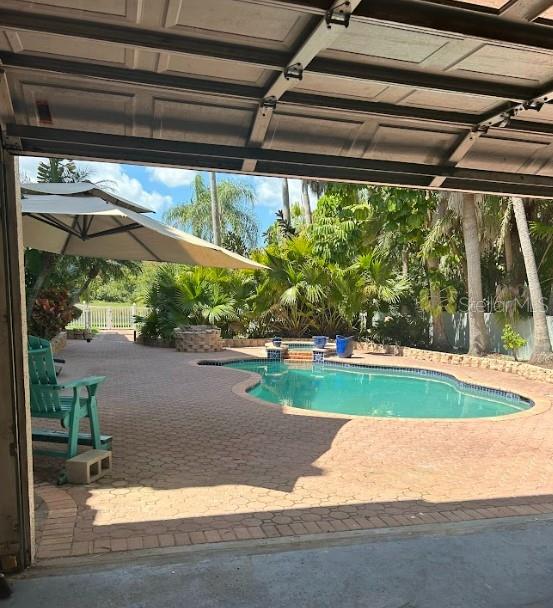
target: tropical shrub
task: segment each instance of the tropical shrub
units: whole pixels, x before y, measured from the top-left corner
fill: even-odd
[[[80,316],[81,312],[78,308],[72,305],[70,296],[67,290],[59,288],[49,288],[41,292],[35,301],[32,310],[29,323],[29,333],[36,336],[50,340],[61,331],[72,321]]]
[[[232,293],[233,282],[237,280],[230,275],[229,271],[224,271],[199,267],[191,268],[172,265],[163,265],[159,268],[149,292],[146,297],[146,304],[152,309],[148,316],[137,319],[141,326],[141,335],[150,338],[159,338],[170,340],[176,327],[194,324],[209,324],[221,327],[223,335],[229,334],[229,324],[237,319],[238,304]]]
[[[421,311],[417,312],[408,312],[395,310],[386,315],[381,315],[375,318],[371,327],[367,327],[367,338],[373,342],[380,344],[389,344],[419,348],[428,348],[430,344],[429,326],[430,327],[428,315]]]
[[[527,341],[520,334],[514,330],[510,324],[505,324],[502,333],[502,342],[505,349],[509,351],[517,361],[516,350],[526,345]]]
[[[270,267],[269,271],[260,274],[260,278],[255,295],[251,299],[256,317],[264,320],[274,333],[285,336],[331,335],[358,333],[360,314],[365,311],[371,319],[374,311],[384,309],[398,302],[400,297],[409,289],[408,281],[399,275],[382,259],[372,253],[357,257],[352,265],[344,267],[327,261],[314,253],[312,241],[304,234],[286,240],[278,245],[270,245],[258,256],[258,260]]]

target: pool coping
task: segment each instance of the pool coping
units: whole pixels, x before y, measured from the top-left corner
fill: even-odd
[[[393,370],[417,372],[423,375],[432,375],[444,377],[457,382],[470,388],[499,393],[503,395],[514,396],[532,404],[528,409],[517,412],[497,416],[456,418],[431,418],[425,417],[417,418],[388,416],[390,417],[349,414],[304,409],[296,407],[272,403],[251,395],[248,391],[263,381],[261,375],[255,372],[229,367],[229,364],[245,361],[254,362],[267,362],[268,358],[244,354],[244,356],[221,359],[200,359],[189,362],[191,365],[225,367],[249,376],[231,387],[233,393],[255,403],[276,408],[289,414],[318,416],[345,419],[368,419],[378,421],[406,421],[420,423],[462,423],[478,421],[494,421],[501,422],[544,413],[552,408],[552,401],[539,395],[532,396],[510,390],[499,389],[491,383],[478,383],[460,378],[452,371],[444,371],[425,366],[401,365],[386,365],[352,361],[345,362],[341,360],[337,361],[332,358],[319,365],[336,367]],[[298,365],[297,360],[293,364]]]

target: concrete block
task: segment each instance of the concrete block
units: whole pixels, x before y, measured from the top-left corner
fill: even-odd
[[[67,460],[66,465],[67,476],[70,483],[79,484],[87,484],[92,483],[111,471],[112,467],[112,452],[105,450],[97,450],[93,449],[79,454],[71,459]]]

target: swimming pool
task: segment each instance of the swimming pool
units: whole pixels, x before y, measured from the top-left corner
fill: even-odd
[[[330,363],[322,365],[290,365],[280,362],[264,360],[242,360],[222,364],[232,368],[258,373],[262,380],[247,391],[253,396],[271,403],[304,409],[353,415],[413,418],[484,418],[516,413],[530,408],[534,403],[516,394],[465,383],[447,374],[428,370],[349,365]]]

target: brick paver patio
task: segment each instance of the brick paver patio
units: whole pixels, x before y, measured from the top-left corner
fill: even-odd
[[[114,474],[88,486],[53,485],[61,461],[37,456],[35,463],[39,559],[167,546],[296,535],[553,512],[553,412],[549,409],[553,386],[507,374],[374,355],[365,357],[371,362],[444,369],[463,378],[521,392],[537,400],[541,413],[475,421],[429,421],[336,417],[256,403],[232,388],[246,377],[240,371],[217,367],[199,367],[192,363],[199,358],[236,358],[236,351],[201,356],[139,346],[118,335],[87,342],[71,342],[63,354],[67,360],[64,378],[102,373],[108,378],[99,395],[102,431],[113,435]]]

